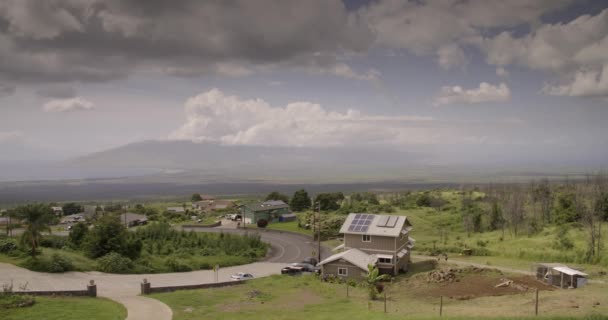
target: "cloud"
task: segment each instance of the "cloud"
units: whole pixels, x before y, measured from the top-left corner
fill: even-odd
[[[7,84],[0,83],[0,98],[6,96],[12,95],[15,91],[16,90],[15,86]]]
[[[229,145],[255,145],[310,146],[363,146],[417,144],[423,144],[441,140],[437,137],[446,129],[429,129],[428,124],[434,122],[433,118],[421,116],[390,116],[368,115],[355,110],[349,110],[344,113],[329,111],[318,104],[307,102],[292,102],[283,107],[274,107],[260,99],[243,99],[225,94],[216,88],[189,99],[185,104],[186,122],[169,136],[170,139],[201,141],[211,141]]]
[[[438,56],[438,62],[441,67],[447,70],[457,67],[461,67],[465,66],[468,62],[468,60],[463,49],[457,45],[451,44],[440,47],[437,52]]]
[[[504,82],[496,86],[483,82],[481,82],[478,88],[466,90],[459,86],[446,86],[442,87],[441,92],[435,97],[433,105],[439,106],[437,105],[459,104],[471,104],[487,102],[501,102],[508,101],[511,95],[510,90]]]
[[[496,0],[476,1],[418,1],[384,0],[374,2],[370,5],[360,10],[361,14],[370,24],[377,35],[377,43],[388,48],[401,48],[418,55],[433,53],[438,54],[440,64],[443,58],[445,68],[445,58],[447,53],[457,53],[454,48],[446,47],[452,44],[468,44],[477,43],[487,29],[494,28],[514,27],[518,25],[536,23],[542,15],[565,7],[573,2],[569,0],[561,1],[546,0],[536,1],[519,0],[507,1]]]
[[[52,100],[44,104],[43,108],[45,112],[67,112],[85,110],[89,110],[94,108],[94,104],[91,102],[80,97],[74,97],[76,98],[64,99],[58,99]]]
[[[43,97],[61,99],[65,99],[72,98],[76,96],[76,90],[71,86],[63,84],[48,84],[50,85],[45,85],[37,89],[36,92],[37,95]]]
[[[0,143],[6,143],[15,142],[23,140],[24,136],[22,132],[18,131],[0,131]]]
[[[371,47],[374,35],[366,22],[355,12],[348,12],[341,0],[282,1],[262,0],[253,3],[247,0],[225,1],[208,1],[186,0],[168,3],[164,1],[80,0],[61,0],[47,1],[42,4],[36,0],[8,0],[0,3],[0,78],[23,82],[107,81],[125,77],[136,72],[148,71],[163,72],[180,76],[195,76],[205,74],[217,74],[239,77],[277,66],[288,68],[310,67],[329,70],[342,68],[338,61],[339,56],[350,53],[364,53]]]
[[[574,76],[572,82],[564,85],[558,85],[556,86],[548,85],[542,90],[546,93],[551,95],[579,97],[592,96],[608,96],[608,63],[603,66],[602,71],[593,70],[577,72]]]
[[[500,77],[509,77],[510,72],[503,67],[497,67],[496,70],[496,75]]]

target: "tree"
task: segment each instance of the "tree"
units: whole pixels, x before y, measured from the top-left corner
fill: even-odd
[[[93,228],[87,234],[83,243],[85,253],[88,257],[93,258],[101,257],[111,252],[119,253],[133,259],[139,256],[141,248],[141,242],[138,243],[129,241],[126,227],[122,224],[117,216],[112,216],[108,215],[98,219]]]
[[[366,275],[365,282],[367,286],[369,294],[369,298],[374,301],[379,293],[378,282],[390,279],[390,275],[386,274],[380,275],[377,267],[373,265],[369,264],[368,267],[368,274]]]
[[[203,201],[202,200],[202,198],[200,194],[199,193],[195,193],[193,194],[192,194],[191,198],[191,202]]]
[[[17,217],[27,224],[27,226],[22,236],[21,241],[22,245],[30,246],[31,252],[31,256],[35,257],[37,253],[37,249],[41,240],[43,231],[50,231],[50,223],[53,218],[53,211],[49,206],[42,204],[33,204],[19,207],[15,210]]]
[[[319,206],[320,210],[324,211],[337,210],[340,208],[340,203],[345,198],[342,192],[335,193],[322,193],[316,196],[315,201]]]
[[[74,225],[70,231],[68,238],[71,243],[76,247],[80,247],[83,241],[88,233],[89,230],[87,225],[83,223],[78,223]]]
[[[265,201],[275,200],[279,200],[285,202],[285,203],[289,203],[289,198],[287,195],[279,193],[280,192],[274,191],[267,195],[267,196],[265,199]]]
[[[62,206],[63,215],[71,215],[79,213],[84,211],[83,207],[82,206],[75,203],[67,203]]]
[[[292,210],[297,212],[305,210],[310,208],[311,206],[311,199],[308,194],[306,190],[302,189],[295,192],[291,200],[290,206]]]

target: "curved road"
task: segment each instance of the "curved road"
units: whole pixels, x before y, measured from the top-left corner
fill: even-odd
[[[13,282],[16,289],[27,283],[27,290],[35,291],[54,290],[84,290],[90,280],[94,280],[97,286],[99,296],[106,297],[124,305],[128,312],[127,320],[171,320],[172,312],[170,308],[158,300],[150,298],[139,296],[141,282],[145,278],[154,286],[188,285],[214,282],[214,272],[210,270],[204,270],[180,273],[152,274],[122,275],[97,272],[71,272],[60,274],[42,273],[30,271],[10,264],[0,263],[0,284]],[[271,249],[264,262],[258,262],[245,265],[224,268],[220,269],[218,278],[220,282],[229,280],[231,275],[237,272],[247,272],[253,274],[257,277],[262,277],[280,273],[280,269],[288,263],[300,261],[307,257],[311,256],[316,247],[311,238],[305,235],[284,232],[218,228],[208,229],[194,228],[198,232],[218,232],[243,234],[248,233],[258,233],[263,241],[271,244]],[[329,254],[328,248],[322,248],[323,258]]]

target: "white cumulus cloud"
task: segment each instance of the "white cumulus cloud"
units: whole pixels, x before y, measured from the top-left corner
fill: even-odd
[[[293,146],[392,145],[432,143],[439,140],[443,129],[428,128],[428,124],[434,122],[434,118],[419,116],[388,116],[370,115],[351,109],[345,112],[328,111],[321,105],[309,102],[292,102],[283,107],[275,107],[260,99],[243,99],[225,94],[216,88],[188,99],[185,106],[186,122],[169,136],[170,139],[216,142],[229,145],[270,145]]]
[[[64,99],[56,99],[49,101],[43,105],[44,112],[66,112],[84,110],[89,110],[94,108],[94,104],[91,102],[80,97],[74,97],[76,98]]]
[[[605,64],[602,71],[593,70],[585,71],[580,71],[575,74],[571,82],[567,84],[554,86],[550,85],[545,86],[544,91],[545,92],[551,95],[566,96],[608,96],[608,64]]]
[[[508,101],[511,95],[510,90],[504,82],[496,86],[483,82],[477,88],[471,89],[465,89],[460,86],[444,86],[434,100],[434,105],[463,104],[470,104],[488,102],[501,102]]]
[[[12,142],[20,140],[23,138],[23,133],[19,131],[0,131],[0,143],[5,142]]]

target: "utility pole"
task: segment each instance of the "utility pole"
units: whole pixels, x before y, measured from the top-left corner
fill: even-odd
[[[319,214],[317,221],[318,225],[317,230],[317,253],[318,257],[317,261],[318,263],[321,262],[321,237],[320,239],[321,231],[320,233],[321,225],[321,216],[320,203],[319,201],[318,208],[318,216]]]

